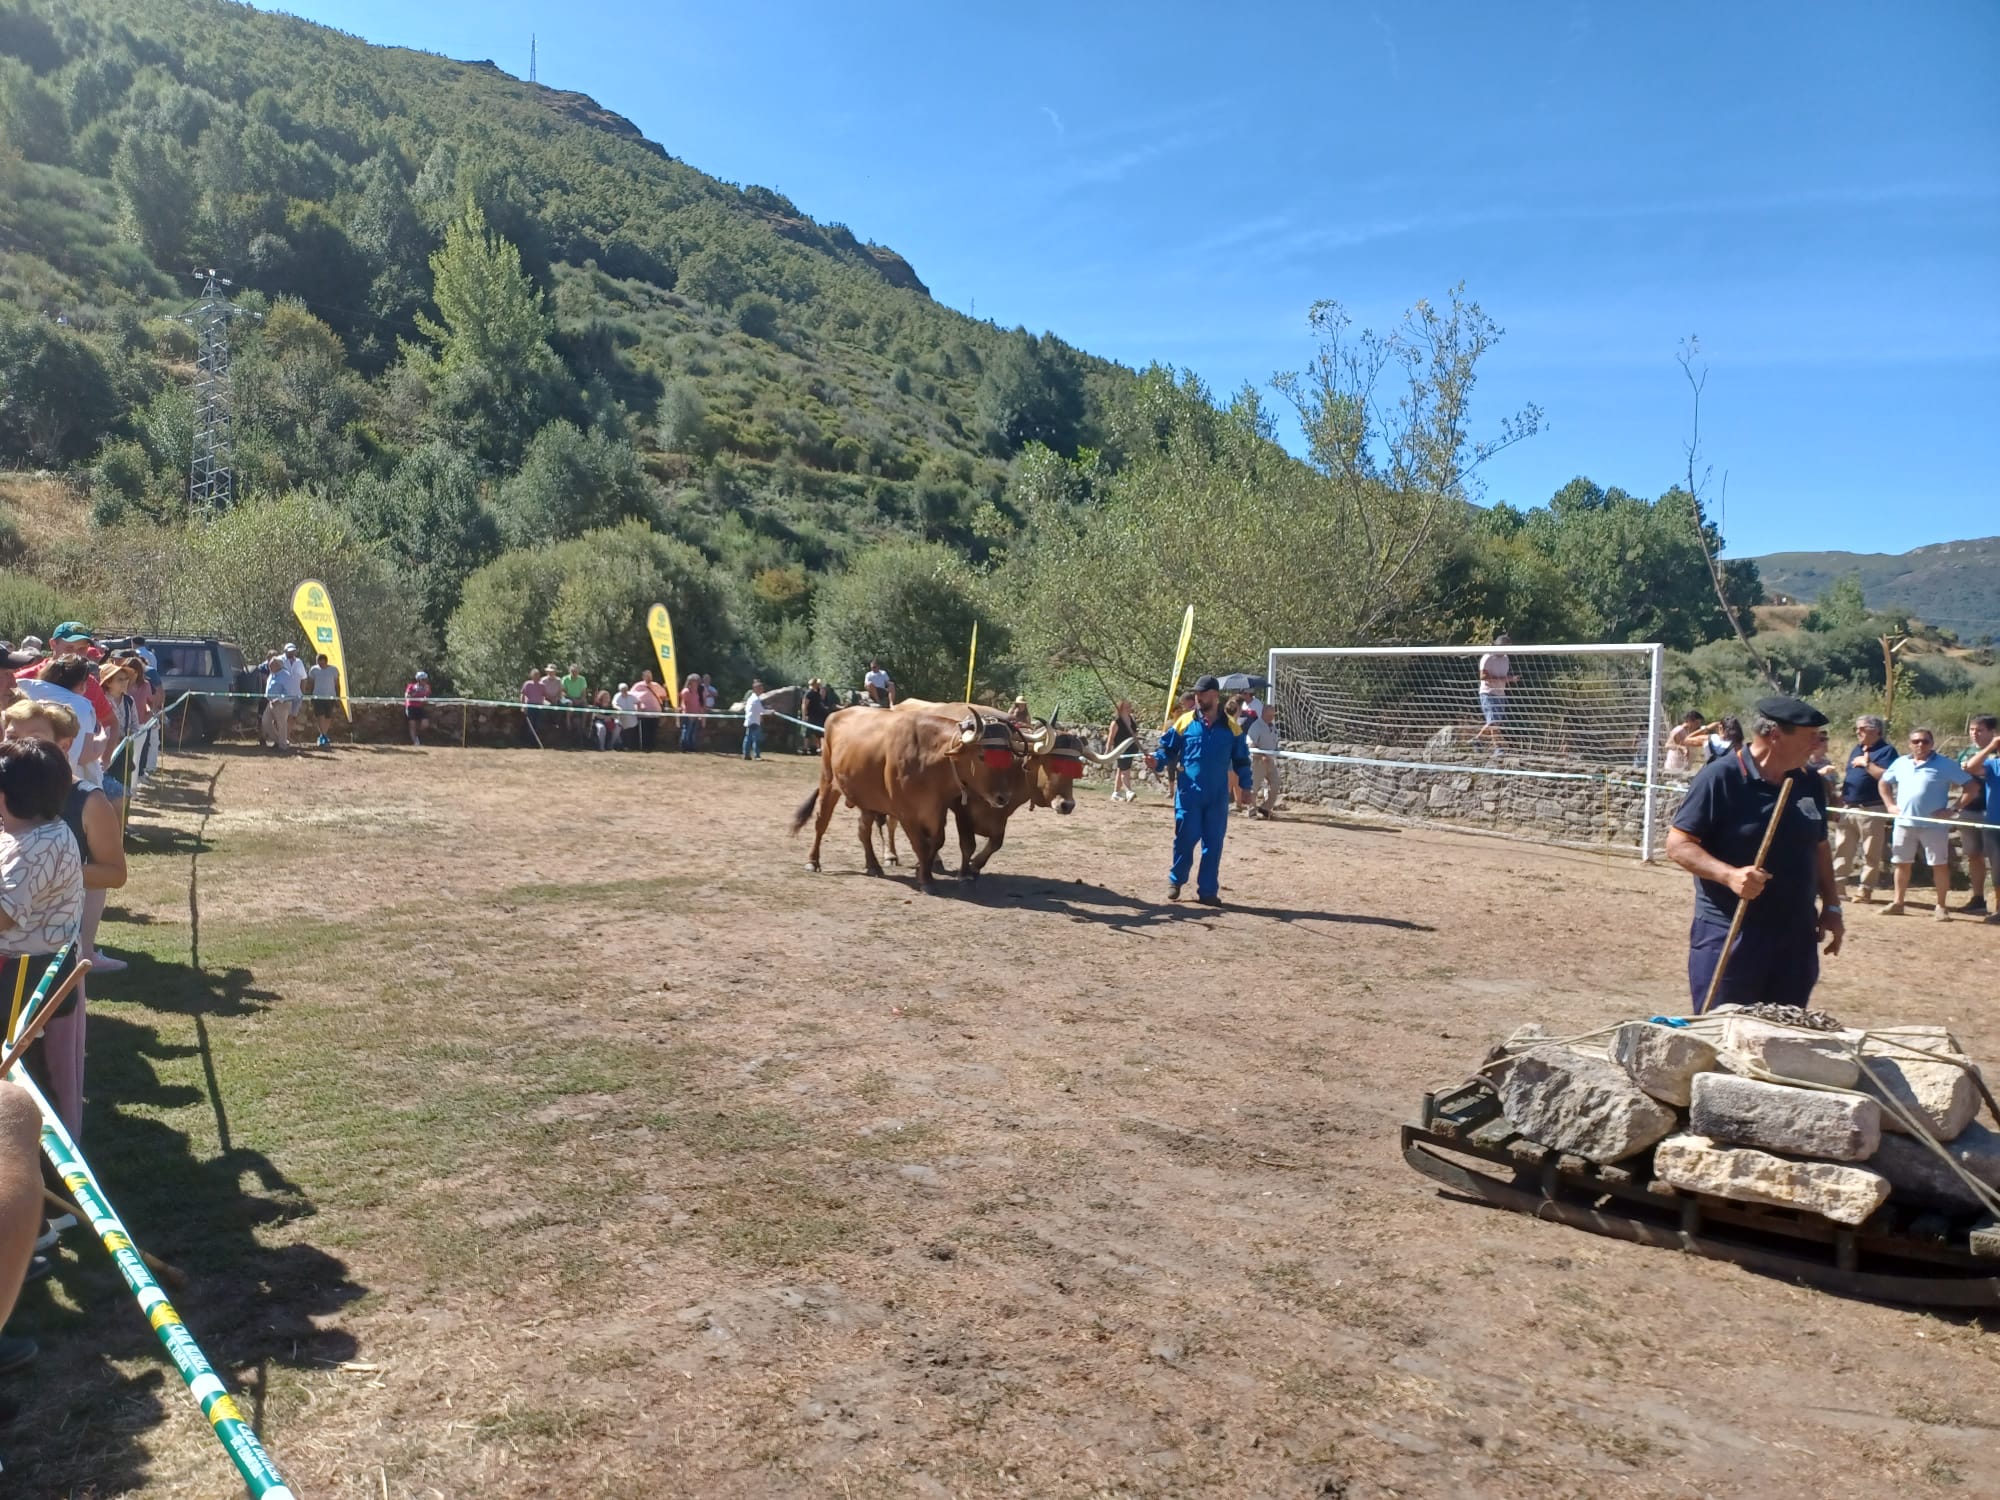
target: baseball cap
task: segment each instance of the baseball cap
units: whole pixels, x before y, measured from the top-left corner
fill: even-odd
[[[52,639],[60,641],[87,641],[93,639],[92,632],[80,622],[70,621],[59,624],[52,634]]]
[[[0,654],[0,668],[13,669],[26,667],[34,664],[41,659],[37,653],[8,651]]]
[[[41,637],[29,635],[24,637],[19,644],[20,650],[38,655],[45,650],[45,642]]]
[[[1214,691],[1220,691],[1220,683],[1216,676],[1209,674],[1200,677],[1194,685],[1194,691],[1200,693]]]
[[[283,651],[288,652],[295,652],[299,649],[296,644],[287,642],[283,647]]]
[[[1825,725],[1830,721],[1824,713],[1801,699],[1786,695],[1759,698],[1753,706],[1759,715],[1777,724],[1813,728]]]
[[[428,680],[428,675],[427,671],[419,670],[415,674],[415,678],[419,680]]]

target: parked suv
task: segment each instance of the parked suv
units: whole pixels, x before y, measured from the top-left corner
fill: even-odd
[[[224,696],[233,693],[256,693],[259,688],[238,644],[213,637],[147,636],[144,642],[158,660],[165,699],[170,705],[184,694],[192,694],[185,707],[186,723],[169,725],[176,738],[190,730],[198,741],[204,741],[246,713],[254,714],[259,706],[254,700]],[[129,645],[131,638],[99,641],[108,649],[117,650]]]

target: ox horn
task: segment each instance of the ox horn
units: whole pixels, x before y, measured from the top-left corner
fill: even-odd
[[[1104,766],[1113,764],[1121,754],[1133,745],[1134,741],[1128,738],[1117,746],[1101,754],[1090,750],[1086,747],[1082,752],[1083,756],[1094,764]]]

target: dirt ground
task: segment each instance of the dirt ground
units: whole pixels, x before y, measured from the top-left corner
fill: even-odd
[[[102,940],[133,967],[93,987],[88,1152],[138,1238],[192,1276],[180,1306],[301,1496],[1233,1496],[1655,1497],[2000,1494],[2000,1325],[1875,1306],[1454,1201],[1402,1164],[1395,1134],[1426,1088],[1462,1078],[1493,1038],[1530,1019],[1566,1030],[1684,1006],[1685,879],[1662,868],[1469,836],[1381,830],[1310,818],[1231,828],[1222,912],[1161,904],[1171,816],[1157,801],[1026,815],[974,894],[918,897],[906,878],[867,879],[845,814],[815,876],[787,827],[816,761],[361,747],[288,759],[225,747],[175,758],[134,819],[135,870]],[[98,1248],[75,1235],[17,1318],[46,1348],[0,1446],[12,1495],[230,1494],[227,1465]],[[1851,1022],[1946,1022],[1981,1056],[2000,1061],[2000,932],[1861,912],[1816,1002]]]

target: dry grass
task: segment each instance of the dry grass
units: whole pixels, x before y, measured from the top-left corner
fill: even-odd
[[[840,864],[808,877],[781,826],[811,765],[495,752],[344,752],[283,762],[227,748],[174,763],[134,823],[134,874],[105,938],[133,969],[93,987],[88,1151],[139,1238],[192,1273],[182,1310],[297,1486],[309,1496],[1052,1496],[1822,1496],[1854,1483],[1924,1496],[1976,1490],[1994,1425],[1993,1339],[1976,1328],[1817,1297],[1739,1273],[1449,1201],[1400,1165],[1393,1130],[1418,1096],[1523,1018],[1580,1028],[1672,1002],[1685,895],[1679,880],[1608,861],[1435,836],[1340,832],[1285,822],[1232,832],[1223,914],[1152,906],[1165,819],[1149,805],[1030,820],[973,899],[925,899]],[[47,1350],[5,1448],[9,1494],[211,1496],[230,1489],[224,1463],[101,1253],[75,1240],[20,1314]],[[1993,1015],[1949,1004],[1920,1017],[1875,1010],[1886,993],[1958,995],[1983,935],[1966,927],[1858,934],[1820,999],[1855,1020],[1945,1020],[1987,1055],[2000,1055]],[[1420,862],[1423,881],[1356,878]]]

